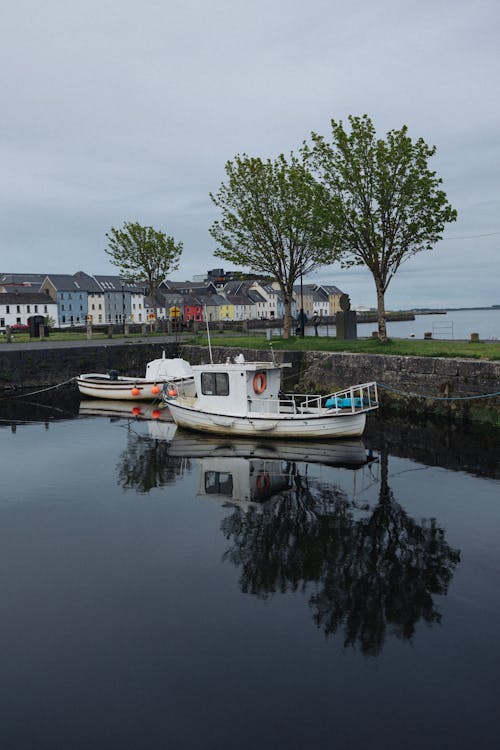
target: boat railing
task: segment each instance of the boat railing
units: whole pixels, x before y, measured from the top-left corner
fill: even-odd
[[[378,397],[376,381],[357,385],[325,395],[318,394],[282,393],[278,399],[261,398],[249,402],[249,411],[255,413],[265,413],[298,415],[310,413],[329,413],[333,411],[337,413],[356,413],[363,412],[378,408]]]
[[[372,410],[378,408],[378,398],[377,385],[374,381],[357,385],[325,395],[313,394],[283,394],[284,399],[292,399],[295,405],[295,409],[294,413],[303,413],[309,411],[323,411],[328,412],[333,410],[340,413],[350,412],[355,413]]]

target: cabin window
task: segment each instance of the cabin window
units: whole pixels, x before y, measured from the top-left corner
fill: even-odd
[[[205,474],[205,490],[206,494],[219,494],[232,496],[233,492],[233,478],[231,474],[213,471],[207,471]]]
[[[227,373],[217,373],[207,372],[201,374],[201,389],[203,395],[210,395],[225,396],[229,395],[229,377]]]

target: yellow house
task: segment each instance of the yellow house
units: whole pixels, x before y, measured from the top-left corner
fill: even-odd
[[[223,321],[235,320],[235,310],[234,305],[229,302],[227,302],[220,305],[220,320]]]

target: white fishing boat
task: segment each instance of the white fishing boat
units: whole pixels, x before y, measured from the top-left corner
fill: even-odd
[[[139,377],[121,376],[117,371],[111,370],[108,374],[94,373],[82,374],[77,377],[77,383],[80,393],[91,398],[97,398],[135,401],[144,400],[153,401],[161,398],[163,385],[168,381],[177,392],[187,396],[194,396],[195,392],[193,373],[190,365],[187,361],[177,358],[166,358],[163,351],[163,357],[152,361],[147,364],[145,378]]]
[[[175,388],[165,385],[163,392],[164,402],[169,406],[172,417],[178,426],[202,432],[247,436],[297,438],[302,439],[360,437],[364,431],[367,413],[378,408],[377,386],[375,382],[360,384],[327,395],[311,394],[286,394],[281,391],[281,370],[291,364],[277,364],[269,362],[245,362],[240,354],[233,363],[192,366],[196,392],[196,396],[175,395]]]

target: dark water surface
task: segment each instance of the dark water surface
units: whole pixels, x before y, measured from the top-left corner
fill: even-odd
[[[364,441],[299,446],[289,443],[208,440],[177,431],[162,418],[151,421],[102,416],[87,402],[76,417],[59,402],[59,412],[5,402],[0,410],[1,491],[0,510],[0,748],[4,749],[189,748],[484,748],[497,747],[497,713],[500,702],[500,498],[498,478],[498,433],[491,429],[387,423],[372,418]]]

